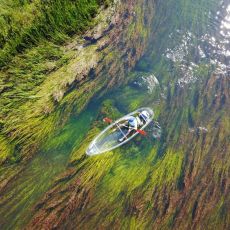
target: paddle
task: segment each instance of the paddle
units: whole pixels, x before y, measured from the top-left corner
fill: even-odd
[[[105,117],[103,120],[103,121],[108,123],[112,123],[112,120],[109,118]]]
[[[136,131],[142,135],[145,136],[147,136],[147,133],[143,130],[137,129]],[[104,122],[111,123],[113,122],[112,119],[111,119],[107,117],[106,116],[103,120]]]

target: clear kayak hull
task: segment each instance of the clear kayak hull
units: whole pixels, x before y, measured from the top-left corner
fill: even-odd
[[[90,144],[87,150],[86,149],[86,154],[92,156],[90,155],[95,155],[110,151],[126,143],[136,136],[139,132],[135,132],[127,138],[124,139],[124,141],[120,142],[119,141],[120,138],[124,137],[125,133],[125,130],[121,128],[120,124],[124,123],[130,116],[137,116],[140,112],[145,111],[147,111],[150,116],[149,117],[144,124],[140,127],[138,127],[138,129],[143,130],[153,119],[154,115],[153,110],[147,107],[146,107],[135,110],[134,112],[130,113],[119,119],[114,122],[101,132]]]

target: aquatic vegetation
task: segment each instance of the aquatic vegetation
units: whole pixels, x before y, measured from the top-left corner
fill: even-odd
[[[125,4],[128,17],[123,15],[124,9],[119,3],[112,4],[108,8],[108,1],[100,3],[105,4],[105,8],[98,9],[98,14],[86,17],[88,30],[77,34],[69,33],[65,27],[68,16],[62,20],[58,15],[48,15],[47,21],[56,16],[62,31],[57,32],[57,26],[50,30],[52,38],[41,35],[35,37],[39,40],[28,40],[19,47],[20,41],[15,36],[15,46],[12,46],[7,55],[1,55],[3,66],[6,60],[12,60],[1,69],[1,108],[0,112],[1,122],[1,140],[4,151],[1,155],[4,166],[1,166],[1,188],[15,186],[16,190],[18,185],[12,181],[16,174],[25,178],[27,175],[17,173],[28,167],[28,175],[32,169],[27,162],[36,153],[45,151],[43,155],[52,156],[57,151],[68,157],[73,149],[78,149],[82,138],[89,138],[84,134],[88,131],[84,123],[79,128],[82,133],[72,133],[68,131],[57,134],[57,130],[62,129],[72,116],[79,116],[91,99],[95,100],[95,94],[105,95],[108,90],[116,84],[122,84],[126,74],[134,65],[136,61],[143,53],[147,37],[142,37],[142,32],[136,33],[132,40],[127,40],[124,25],[132,24],[134,17],[131,13],[133,8],[129,3]],[[48,188],[42,185],[37,192],[29,190],[33,184],[30,180],[31,186],[25,183],[28,188],[28,198],[24,197],[23,192],[15,195],[15,199],[21,199],[20,205],[24,205],[26,201],[34,197],[32,203],[38,199],[37,195]],[[85,157],[85,150],[72,152],[69,162],[69,167],[81,162]],[[55,8],[60,6],[58,2],[53,3],[54,8],[47,6],[47,10],[59,13]],[[16,218],[14,223],[18,226],[23,225],[25,218]],[[143,22],[142,15],[136,14],[135,23]],[[19,209],[12,199],[12,207],[9,203],[8,209]],[[49,178],[41,177],[37,179],[40,184]],[[51,175],[50,182],[58,170],[53,173],[46,171]],[[8,202],[8,196],[3,194],[4,201]],[[95,165],[94,159],[89,159],[90,164]],[[151,20],[146,19],[145,23],[152,24]],[[66,149],[68,153],[63,153],[61,148]],[[129,52],[135,46],[136,52]],[[36,18],[31,25],[36,26]],[[65,183],[64,179],[60,179],[60,183]],[[12,37],[11,43],[14,44],[14,37]],[[44,27],[52,26],[52,22]],[[24,2],[29,8],[30,3]],[[103,175],[99,172],[98,179]],[[11,218],[10,213],[6,219]],[[43,161],[37,161],[38,165]],[[16,191],[12,189],[12,195]],[[23,216],[28,214],[21,212]],[[88,174],[84,175],[89,179]],[[55,184],[59,183],[58,178]],[[91,125],[89,120],[87,125]],[[60,153],[60,163],[62,158]],[[43,169],[38,167],[38,171]],[[74,175],[69,177],[74,179]],[[41,32],[37,29],[36,33]]]
[[[66,19],[53,19],[52,13],[61,1],[54,2],[54,9],[47,9],[49,15],[47,20],[53,20],[55,31],[50,31],[51,38],[44,43],[30,44],[30,48],[12,58],[10,67],[1,71],[1,90],[0,106],[3,108],[0,113],[0,159],[7,167],[0,169],[1,175],[11,176],[22,169],[11,164],[30,157],[34,152],[41,151],[14,182],[9,183],[5,193],[1,193],[1,216],[7,215],[6,221],[0,218],[4,228],[10,222],[18,227],[25,226],[29,229],[49,227],[54,228],[72,228],[76,226],[80,229],[104,228],[129,229],[197,229],[201,228],[226,229],[230,226],[229,220],[229,152],[230,109],[229,78],[209,56],[212,48],[206,49],[204,44],[211,45],[205,34],[215,35],[212,22],[217,10],[224,11],[223,2],[213,1],[208,4],[206,0],[198,1],[171,0],[166,2],[140,1],[129,0],[119,7],[107,12],[108,16],[112,12],[117,16],[114,24],[115,32],[107,25],[101,36],[96,27],[86,33],[86,41],[83,48],[81,36],[67,44],[62,44],[62,40],[73,36],[65,25],[66,20],[70,20],[70,26],[75,24],[65,11]],[[160,124],[162,133],[158,140],[138,135],[133,141],[114,151],[91,157],[86,156],[85,152],[90,142],[106,125],[102,121],[105,116],[115,119],[144,105],[152,107]],[[103,26],[105,17],[101,13],[93,20],[94,12],[99,12],[99,1],[96,9],[92,8],[92,15],[85,14],[87,28],[98,23]],[[150,92],[144,84],[135,84],[144,77],[155,76],[159,82]],[[228,59],[215,53],[218,60],[226,64]],[[34,177],[37,181],[37,192],[33,191]],[[146,49],[145,54],[133,70],[134,65]],[[29,25],[33,17],[28,11]],[[24,211],[18,211],[29,201]],[[39,0],[30,8],[39,6]],[[57,30],[56,21],[61,31]],[[53,162],[51,168],[48,162]],[[48,170],[44,171],[46,163]],[[109,2],[102,2],[107,6]],[[16,219],[12,221],[15,213]],[[215,25],[221,22],[215,21]],[[42,36],[38,38],[44,40]]]
[[[5,1],[1,3],[1,32],[0,30],[1,37],[0,44],[2,48],[0,57],[1,57],[0,62],[1,66],[6,64],[12,56],[18,52],[22,52],[23,49],[42,43],[47,40],[56,44],[64,43],[68,37],[78,32],[84,31],[88,26],[92,25],[92,19],[97,13],[101,5],[108,5],[109,1],[103,1],[91,0],[87,1],[81,0],[76,2],[59,0],[55,2],[51,0],[45,3],[39,0],[34,2],[26,1]]]
[[[90,1],[90,3],[82,1],[77,3],[57,1],[52,1],[48,4],[38,1],[31,3],[28,1],[19,1],[17,2],[2,2],[2,11],[1,18],[4,25],[1,29],[1,34],[2,38],[1,43],[1,65],[5,65],[4,62],[9,63],[1,70],[1,93],[0,106],[1,110],[0,114],[2,127],[1,128],[4,139],[8,139],[10,134],[11,141],[7,140],[10,146],[11,153],[19,150],[16,146],[24,145],[21,156],[26,154],[26,152],[37,148],[36,146],[47,134],[52,131],[58,122],[54,120],[59,116],[54,114],[47,119],[46,115],[51,113],[54,107],[53,102],[48,102],[44,97],[49,95],[50,88],[46,85],[43,94],[39,85],[43,84],[49,73],[53,72],[68,62],[73,56],[72,52],[65,53],[63,46],[60,46],[61,38],[63,43],[72,34],[84,29],[92,23],[92,19],[103,2]],[[18,161],[21,157],[19,154],[16,158],[6,150],[2,153],[1,162],[11,162]],[[23,15],[20,14],[21,10],[25,11]],[[75,31],[70,31],[70,28],[75,28]],[[67,10],[63,11],[63,4]],[[15,56],[16,52],[21,54]],[[6,23],[7,19],[11,22]],[[55,86],[53,81],[52,87]],[[75,17],[76,13],[79,16]]]
[[[8,156],[12,154],[12,150],[11,147],[7,141],[3,136],[0,136],[0,160],[1,158],[0,164],[4,162],[7,158]]]

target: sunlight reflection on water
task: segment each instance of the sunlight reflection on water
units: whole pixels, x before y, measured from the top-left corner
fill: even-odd
[[[172,34],[169,35],[169,37],[180,37],[180,43],[175,47],[166,49],[164,56],[169,59],[173,62],[179,64],[183,77],[177,81],[180,86],[186,85],[184,84],[194,83],[196,80],[193,73],[194,68],[203,60],[215,66],[217,74],[218,73],[228,74],[229,70],[230,60],[230,40],[229,42],[230,34],[230,4],[226,6],[222,3],[221,7],[219,7],[223,9],[217,11],[215,17],[216,21],[210,20],[210,32],[198,36],[190,31],[177,30]],[[189,59],[186,58],[190,55],[193,56],[193,52],[196,57]]]

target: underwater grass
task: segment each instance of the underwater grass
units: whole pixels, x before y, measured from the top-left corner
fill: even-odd
[[[0,54],[0,66],[5,66],[16,53],[20,53],[25,49],[33,46],[45,40],[58,44],[65,42],[71,35],[84,31],[91,23],[93,18],[99,10],[100,5],[108,5],[109,1],[89,0],[80,0],[76,1],[64,0],[50,0],[45,2],[38,0],[33,2],[29,1],[11,1],[7,2],[3,1],[0,6],[1,9],[0,14],[0,22],[2,26],[0,28],[0,45],[1,49]]]
[[[60,120],[62,120],[71,113],[70,106],[66,106],[66,100],[71,99],[70,103],[75,101],[76,97],[80,94],[84,93],[85,88],[81,89],[78,95],[73,93],[68,95],[62,103],[58,111],[54,111],[55,103],[50,96],[51,91],[56,86],[56,91],[60,91],[64,84],[68,84],[68,80],[59,85],[62,77],[57,75],[50,78],[50,84],[46,85],[45,81],[48,75],[70,62],[76,53],[66,49],[64,45],[73,35],[78,34],[84,31],[89,27],[95,25],[97,21],[93,20],[102,5],[106,8],[110,1],[84,0],[76,1],[50,0],[46,2],[38,0],[32,2],[26,1],[1,1],[0,6],[0,45],[1,49],[0,54],[0,66],[2,67],[0,73],[0,112],[1,152],[0,159],[1,163],[12,163],[18,161],[29,152],[34,152],[40,142],[60,124]],[[78,100],[78,111],[81,111],[84,106],[95,91],[88,91],[92,94],[86,95]],[[53,97],[59,97],[58,92],[54,92]],[[45,84],[42,91],[41,84]],[[68,114],[64,115],[63,109]],[[92,88],[95,83],[91,83]],[[99,89],[98,85],[95,90]],[[62,114],[62,118],[58,117]]]
[[[97,196],[92,206],[92,213],[98,213],[98,210],[106,210],[108,214],[106,212],[99,212],[98,217],[95,215],[89,220],[98,224],[102,221],[107,221],[110,223],[121,216],[121,214],[127,214],[129,210],[126,208],[129,203],[129,198],[132,202],[132,194],[135,198],[135,192],[144,190],[150,196],[141,195],[145,198],[152,197],[154,188],[159,188],[176,186],[178,179],[181,175],[182,166],[184,158],[183,152],[175,149],[166,149],[160,156],[156,148],[146,150],[141,146],[139,151],[134,144],[112,152],[86,159],[85,155],[85,151],[89,143],[100,131],[99,127],[94,127],[87,135],[83,144],[71,155],[70,164],[82,171],[79,176],[82,178],[82,185],[93,189],[97,188],[96,194]],[[186,119],[186,122],[189,110],[194,118],[196,112],[186,104],[183,108],[179,107],[177,112],[169,114],[169,120],[173,117],[177,118],[175,124],[167,125],[170,134],[175,136],[175,143],[178,139],[180,126]],[[120,101],[124,101],[123,107],[130,111],[143,104],[145,98],[135,96],[132,104],[132,94],[127,87],[123,96],[116,99],[116,102]],[[145,223],[140,223],[140,220],[128,214],[123,220],[125,228],[140,228],[145,229]],[[104,114],[112,114],[115,118],[114,104],[111,100],[107,100],[104,104]],[[72,105],[76,97],[74,93],[69,93],[60,105],[70,113],[70,108],[65,104],[70,100]],[[71,134],[64,133],[61,137],[56,139],[50,143],[50,148],[54,147],[61,139],[62,144],[66,143]],[[169,71],[162,70],[161,74],[165,80],[169,77]],[[158,116],[162,116],[165,108],[161,105],[157,112]],[[221,202],[217,209],[224,209],[223,201]],[[175,90],[174,85],[170,91],[174,96]],[[147,217],[153,223],[154,215]],[[196,113],[200,112],[199,102]],[[170,221],[172,226],[174,220],[173,217]],[[101,219],[100,213],[106,217]],[[148,220],[143,216],[143,222]],[[189,98],[193,93],[188,93]],[[148,207],[152,207],[150,203]]]
[[[91,81],[86,77],[82,79],[81,86],[74,90],[67,90],[75,85],[76,75],[82,77],[82,72],[87,71],[85,67],[85,63],[89,64],[88,68],[92,68],[98,61],[100,57],[100,53],[96,54],[97,45],[88,46],[82,51],[76,50],[72,50],[62,44],[56,44],[52,41],[47,40],[43,43],[39,43],[31,48],[25,49],[22,53],[15,56],[7,67],[2,68],[0,86],[0,133],[6,138],[13,153],[9,153],[4,150],[1,161],[6,164],[10,164],[20,161],[22,158],[31,156],[37,149],[42,142],[56,129],[64,124],[67,120],[70,114],[74,113],[79,114],[96,92],[100,90],[103,84],[105,84],[104,78],[94,79]],[[79,65],[76,73],[76,61]],[[91,17],[93,23],[99,23],[96,19],[93,21]],[[106,1],[105,7],[108,5]]]

